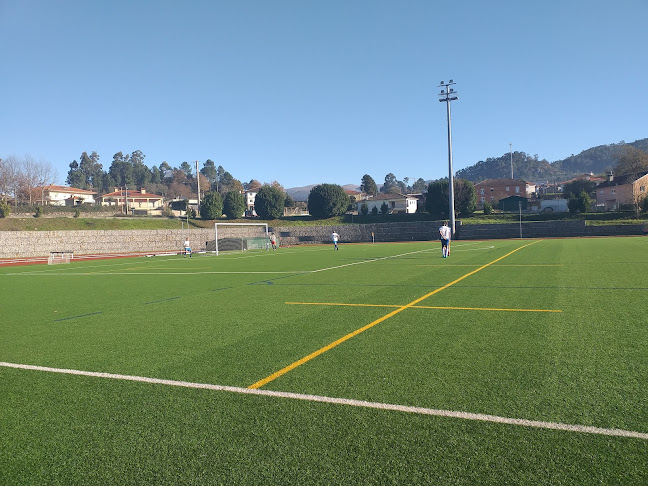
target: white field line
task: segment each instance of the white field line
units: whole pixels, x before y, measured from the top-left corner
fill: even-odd
[[[345,264],[331,267],[314,270],[311,271],[311,273],[315,273],[325,271],[342,268],[350,266],[362,264],[369,263],[382,260],[390,259],[413,254],[432,251],[432,248],[398,254],[397,255],[381,257],[364,260],[362,261]]]
[[[345,267],[400,257],[424,252],[435,251],[431,248],[424,249],[395,255],[374,258],[346,264],[314,270],[290,271],[208,271],[182,272],[141,272],[137,271],[125,272],[113,272],[109,270],[93,272],[69,272],[57,270],[49,270],[5,273],[4,275],[12,276],[25,275],[40,276],[44,275],[57,276],[78,276],[101,275],[188,275],[211,274],[301,274],[316,273]],[[273,253],[265,253],[241,257],[231,257],[228,259],[241,258],[250,258],[268,255]],[[493,246],[466,250],[462,251],[470,251],[495,248]],[[118,263],[113,265],[132,265],[136,263],[131,262],[129,263]],[[96,265],[95,268],[105,268],[111,264],[105,265]],[[307,251],[324,251],[322,250],[304,250]]]
[[[76,272],[54,273],[7,273],[3,275],[16,276],[91,276],[138,275],[188,275],[211,274],[239,274],[243,275],[250,274],[307,274],[312,272],[310,271],[231,271],[206,271],[184,272],[141,272],[137,271],[129,272],[104,272],[98,271],[83,273]]]
[[[196,389],[202,389],[252,395],[301,400],[312,402],[325,403],[416,414],[519,426],[563,431],[648,440],[648,433],[619,429],[604,428],[582,425],[504,417],[493,415],[419,407],[315,395],[218,385],[127,375],[37,366],[4,362],[0,362],[0,367],[46,372],[147,383]]]

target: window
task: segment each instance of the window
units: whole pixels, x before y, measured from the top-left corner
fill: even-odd
[[[484,195],[485,194],[485,190],[486,189],[482,188],[480,190],[480,195]]]
[[[645,186],[640,186],[640,192],[645,192]]]
[[[494,190],[493,186],[492,188],[491,186],[490,191],[493,192]]]
[[[515,192],[518,193],[520,192],[520,190],[519,186],[516,186],[515,188]]]
[[[391,207],[394,208],[395,208],[395,203],[396,205],[395,201],[392,201],[391,203]]]
[[[482,203],[485,201],[485,197],[481,197],[480,200]]]
[[[506,186],[505,191],[508,192],[509,192],[510,189],[509,186]]]
[[[616,190],[614,189],[612,189],[611,192],[612,194],[616,194]]]

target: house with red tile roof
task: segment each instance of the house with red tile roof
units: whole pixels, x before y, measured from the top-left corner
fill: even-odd
[[[120,188],[114,188],[113,192],[101,195],[97,199],[98,203],[103,206],[111,206],[123,208],[128,212],[136,213],[149,213],[150,210],[160,209],[163,207],[164,197],[156,194],[147,193],[143,188],[139,190]]]
[[[55,206],[76,206],[82,204],[95,204],[96,191],[82,189],[65,186],[53,185],[49,185],[35,188],[33,193],[37,200],[41,200],[41,204]]]

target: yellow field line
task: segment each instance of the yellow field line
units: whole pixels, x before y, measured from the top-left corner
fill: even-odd
[[[492,308],[464,307],[436,306],[411,306],[411,308],[418,309],[429,309],[452,310],[466,310],[489,311],[518,312],[544,312],[559,313],[563,311],[559,310],[535,309]],[[285,304],[292,305],[311,305],[334,306],[345,306],[368,307],[377,307],[400,308],[400,305],[374,304],[342,303],[330,303],[322,302],[318,303],[304,302],[285,302]]]
[[[437,289],[422,296],[407,304],[396,309],[368,324],[342,337],[312,353],[300,359],[257,382],[249,386],[250,389],[257,389],[309,361],[331,349],[363,332],[411,307],[412,307],[431,296],[436,294],[465,279],[522,249],[542,241],[538,240],[522,246],[492,261]]]
[[[562,264],[503,264],[494,266],[498,267],[560,267],[565,266]],[[449,265],[441,264],[418,264],[415,266],[430,267],[449,267]],[[453,264],[452,267],[473,267],[477,265],[461,264]]]

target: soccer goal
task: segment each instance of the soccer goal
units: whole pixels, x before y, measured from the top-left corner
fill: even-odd
[[[51,251],[48,260],[48,265],[57,264],[69,263],[73,258],[73,251]]]
[[[268,224],[264,223],[215,223],[215,251],[216,255],[223,251],[269,250]]]

